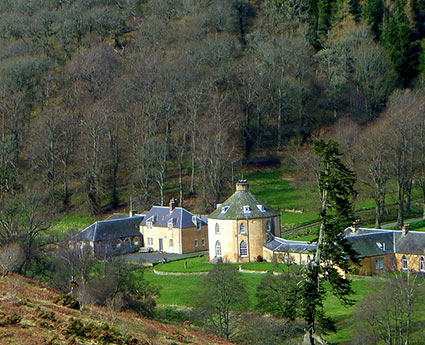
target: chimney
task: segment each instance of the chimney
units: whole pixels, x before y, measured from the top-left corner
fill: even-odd
[[[352,226],[352,232],[355,234],[357,234],[360,227],[360,221],[361,220],[357,219],[353,221]]]
[[[410,229],[410,225],[408,224],[404,224],[402,227],[402,235],[405,236],[406,236]]]
[[[236,191],[245,191],[249,189],[249,185],[246,179],[244,180],[239,180],[237,184],[236,185]]]
[[[171,213],[178,205],[178,200],[177,200],[173,198],[172,198],[169,203],[169,208]]]

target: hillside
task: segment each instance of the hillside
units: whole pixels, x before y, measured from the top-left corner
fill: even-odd
[[[18,275],[10,275],[0,280],[0,345],[23,345],[48,345],[123,344],[133,345],[192,344],[230,344],[232,343],[193,331],[189,328],[179,327],[141,318],[135,314],[126,312],[112,313],[105,308],[88,305],[82,311],[61,305],[60,293],[37,282]]]

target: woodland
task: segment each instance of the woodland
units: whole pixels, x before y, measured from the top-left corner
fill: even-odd
[[[425,3],[420,0],[383,1],[379,0],[273,0],[268,1],[220,0],[76,0],[2,1],[0,5],[0,112],[1,120],[0,159],[0,201],[4,209],[17,209],[32,197],[53,216],[75,209],[96,215],[115,209],[132,198],[136,208],[146,210],[153,204],[167,204],[167,193],[173,192],[184,206],[185,198],[196,195],[195,209],[202,212],[211,210],[231,189],[231,183],[245,164],[273,164],[276,152],[296,153],[295,158],[305,157],[314,136],[331,136],[339,140],[349,162],[377,201],[377,225],[385,203],[386,185],[390,179],[399,191],[401,214],[408,202],[414,174],[424,187],[421,160],[425,131],[422,117],[425,33]],[[303,171],[314,172],[314,168],[305,167]]]

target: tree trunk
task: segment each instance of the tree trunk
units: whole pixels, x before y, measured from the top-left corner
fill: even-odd
[[[411,211],[411,195],[413,180],[411,177],[406,185],[405,191],[406,197],[406,212],[410,213]]]
[[[403,185],[404,184],[400,183],[398,185],[398,201],[399,205],[397,222],[397,226],[402,227],[404,224],[404,190]]]

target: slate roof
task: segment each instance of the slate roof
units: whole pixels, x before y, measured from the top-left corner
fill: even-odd
[[[301,253],[309,253],[316,250],[316,244],[302,241],[292,241],[277,237],[273,237],[270,241],[266,242],[264,246],[265,247],[275,252]]]
[[[395,247],[394,234],[391,230],[387,232],[372,232],[355,235],[351,235],[346,237],[349,243],[351,243],[354,250],[357,252],[359,257],[365,257],[392,254],[395,252]]]
[[[266,218],[280,215],[281,214],[263,201],[256,197],[253,193],[248,190],[237,190],[234,194],[227,199],[222,205],[209,215],[209,218],[214,219],[247,219]],[[250,212],[244,212],[244,206],[249,206],[251,210]],[[260,210],[259,206],[264,206],[264,210]],[[221,212],[226,209],[227,207],[227,212]]]
[[[372,229],[361,228],[354,232],[352,228],[348,228],[345,233],[347,237],[353,244],[353,246],[361,256],[359,257],[381,255],[387,253],[411,254],[416,255],[425,255],[425,232],[413,231],[408,231],[404,236],[401,230],[394,230]],[[376,245],[377,242],[386,242],[386,252],[376,250],[377,246]],[[391,241],[391,248],[389,245]]]
[[[146,223],[151,221],[155,227],[168,227],[168,222],[171,220],[173,223],[175,228],[180,228],[180,229],[192,227],[196,226],[192,220],[193,214],[185,209],[180,207],[174,208],[170,213],[170,208],[167,206],[153,206],[149,212],[145,216],[145,217],[141,223],[141,225],[146,225]],[[195,215],[197,222],[202,222],[202,225],[207,225],[206,221]]]
[[[91,225],[73,237],[72,240],[77,241],[91,241],[93,242],[107,240],[118,238],[138,236],[142,235],[141,234],[139,228],[140,224],[144,218],[144,216],[133,216],[135,217],[130,217],[115,219],[111,219],[103,221],[99,221]]]
[[[119,219],[128,218],[129,216],[128,214],[124,214],[117,213],[113,214],[106,219],[106,220],[110,220]]]

